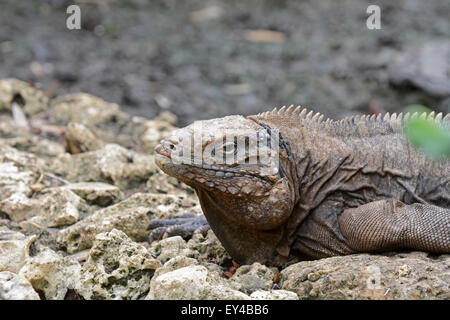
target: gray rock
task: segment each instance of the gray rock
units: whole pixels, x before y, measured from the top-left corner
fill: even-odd
[[[118,122],[128,120],[129,116],[122,112],[117,104],[107,102],[99,98],[89,94],[81,93],[75,93],[59,97],[53,100],[51,104],[51,114],[57,124],[66,125],[70,122],[77,122],[89,126],[94,126],[114,122]]]
[[[46,110],[49,108],[49,101],[42,91],[38,90],[28,83],[14,79],[0,79],[0,111],[5,111],[3,110],[11,111],[11,105],[14,100],[20,104],[23,104],[23,110],[28,115],[33,115]]]
[[[43,292],[47,300],[60,300],[64,299],[69,289],[77,290],[76,289],[80,282],[80,275],[81,267],[78,262],[69,257],[64,257],[48,248],[44,248],[35,256],[27,258],[27,259],[19,274],[29,281],[35,290]]]
[[[134,242],[119,230],[114,229],[110,232],[98,234],[89,255],[88,259],[81,269],[81,281],[80,286],[77,291],[86,299],[138,299],[147,295],[150,287],[150,281],[156,269],[161,267],[161,263],[152,257],[145,247]]]
[[[17,273],[25,263],[30,254],[30,248],[34,241],[36,241],[37,237],[38,236],[34,235],[27,237],[19,232],[12,231],[4,227],[0,228],[0,271],[8,271],[12,272]]]
[[[149,249],[155,257],[163,263],[165,263],[171,259],[178,257],[189,257],[194,255],[195,253],[191,250],[187,248],[186,241],[179,236],[170,237],[157,241],[153,241]]]
[[[363,254],[334,257],[320,260],[299,262],[284,269],[281,273],[280,285],[282,289],[296,292],[300,299],[445,299],[450,299],[450,255],[444,255],[434,258],[427,257],[427,253],[413,252],[389,256]]]
[[[72,182],[94,182],[113,183],[122,189],[136,188],[142,183],[146,181],[156,171],[156,167],[153,156],[143,155],[127,149],[115,144],[106,144],[103,149],[71,155],[65,154],[56,158],[50,169],[50,170]]]
[[[85,200],[90,204],[98,205],[104,207],[111,205],[118,202],[122,200],[123,196],[119,188],[116,186],[104,183],[96,182],[82,182],[78,183],[72,183],[63,187],[70,190]]]
[[[151,232],[146,229],[151,219],[158,218],[169,218],[179,216],[183,214],[188,210],[191,212],[200,212],[200,208],[195,202],[189,201],[186,197],[169,195],[136,193],[129,198],[117,204],[97,211],[86,218],[58,232],[57,243],[59,248],[72,253],[91,247],[95,237],[98,233],[110,231],[115,228],[124,232],[131,238],[136,241],[145,241]]]
[[[83,199],[68,189],[60,187],[44,190],[42,195],[36,199],[30,199],[22,193],[17,193],[12,195],[8,198],[0,202],[0,210],[8,215],[11,220],[18,222],[28,220],[32,223],[41,227],[36,230],[48,227],[60,227],[70,225],[90,214],[91,209]]]
[[[193,257],[199,261],[203,264],[208,263],[215,263],[221,265],[226,261],[231,261],[231,258],[215,235],[210,229],[205,237],[201,234],[196,234],[187,242],[187,247],[195,253]]]
[[[38,211],[37,215],[44,217],[46,222],[46,227],[60,227],[70,225],[87,216],[91,213],[91,209],[83,199],[67,188],[62,187],[60,188],[55,188],[47,190],[38,200]]]
[[[244,265],[239,267],[230,279],[231,282],[234,288],[247,294],[251,294],[258,290],[271,290],[273,287],[273,280],[277,272],[278,272],[276,268],[270,268],[260,264],[261,263],[254,263],[251,265]]]
[[[72,154],[80,153],[89,151],[93,151],[101,149],[104,145],[104,142],[99,139],[95,134],[84,125],[79,123],[74,122],[70,122],[67,126],[65,137],[65,147],[68,152]]]
[[[150,291],[146,299],[151,300],[184,300],[188,299],[199,300],[205,299],[212,300],[248,300],[250,297],[225,285],[222,280],[218,278],[215,274],[209,272],[205,266],[191,265],[168,272],[158,276],[152,282]]]
[[[0,201],[6,199],[12,195],[18,193],[22,193],[27,196],[32,195],[32,190],[31,186],[37,182],[44,172],[45,164],[43,160],[38,158],[30,153],[23,152],[1,143],[0,140]]]
[[[251,298],[257,300],[298,300],[298,297],[296,293],[290,291],[284,290],[270,290],[272,291],[257,290],[250,295]]]
[[[12,221],[18,222],[26,220],[32,218],[35,214],[35,210],[38,205],[38,202],[30,198],[23,193],[19,192],[14,193],[9,197],[5,199],[0,202],[0,211],[8,216]]]
[[[39,296],[34,290],[30,283],[22,277],[14,273],[8,271],[0,272],[0,300],[40,300]]]

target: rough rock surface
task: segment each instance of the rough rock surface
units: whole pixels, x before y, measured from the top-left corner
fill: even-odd
[[[17,273],[25,263],[30,254],[30,248],[37,237],[36,235],[29,236],[27,237],[21,233],[10,230],[5,227],[0,227],[0,271],[8,271],[12,272]]]
[[[97,137],[84,125],[79,123],[74,122],[70,122],[67,126],[65,137],[65,147],[68,152],[73,154],[85,152],[90,151],[94,151],[100,149],[104,146],[104,142]]]
[[[90,204],[94,204],[99,206],[104,207],[111,205],[118,202],[123,199],[123,195],[118,187],[109,184],[96,182],[82,182],[78,183],[72,183],[63,187],[70,190],[85,200]]]
[[[39,296],[34,290],[30,283],[24,278],[14,273],[8,271],[0,272],[0,300],[39,300]]]
[[[194,256],[195,252],[187,248],[186,241],[179,236],[172,237],[168,237],[168,238],[153,242],[149,249],[155,257],[163,263],[165,263],[174,258],[179,257],[190,257]]]
[[[251,294],[257,291],[266,290],[271,290],[274,285],[273,281],[278,270],[275,268],[270,268],[265,266],[258,263],[254,263],[251,265],[246,265],[239,267],[233,275],[230,280],[235,288],[247,294]]]
[[[14,79],[0,79],[0,111],[5,111],[3,110],[11,111],[11,104],[13,101],[18,103],[19,105],[23,105],[24,112],[28,115],[33,115],[46,110],[49,106],[49,100],[43,93],[43,92],[35,88],[31,85],[22,81]]]
[[[294,292],[283,290],[273,290],[269,291],[257,290],[250,295],[251,298],[257,300],[298,300],[298,296]]]
[[[80,273],[81,267],[78,262],[68,257],[64,257],[61,255],[48,248],[44,248],[35,256],[28,258],[19,273],[22,276],[30,282],[35,290],[42,292],[47,300],[61,300],[65,298],[68,290],[76,290],[76,289],[80,282]]]
[[[200,209],[196,203],[184,197],[170,195],[137,193],[129,198],[117,204],[97,211],[81,221],[73,225],[62,230],[58,233],[57,240],[58,247],[72,253],[88,248],[92,245],[93,241],[98,233],[110,231],[115,228],[124,232],[135,241],[145,241],[150,233],[147,227],[151,219],[156,218],[166,218],[179,216],[187,211],[192,212],[199,212]]]
[[[27,196],[32,195],[32,185],[39,181],[45,166],[43,161],[32,154],[23,152],[3,144],[0,142],[0,200],[4,200],[14,194],[22,193]]]
[[[328,258],[315,261],[300,262],[290,266],[282,271],[280,284],[282,289],[293,291],[297,293],[300,299],[450,299],[450,255],[431,257],[421,252],[395,254],[391,256],[363,254]]]
[[[145,247],[134,242],[119,230],[114,229],[110,232],[102,233],[96,236],[95,241],[88,258],[81,271],[81,282],[78,292],[86,299],[137,299],[143,297],[148,293],[150,286],[150,281],[156,269],[161,267],[161,263],[150,254]]]
[[[99,98],[89,94],[81,93],[75,93],[62,96],[53,100],[51,104],[51,114],[57,124],[66,125],[70,122],[77,122],[89,126],[93,126],[113,122],[118,122],[128,119],[128,116],[122,112],[117,104],[109,103]]]
[[[73,224],[90,213],[91,209],[83,199],[67,188],[54,188],[43,190],[41,196],[37,198],[31,199],[26,196],[22,193],[17,193],[12,195],[8,198],[0,202],[0,210],[8,215],[11,220],[18,222],[30,219],[32,221],[39,224],[42,228],[49,227],[60,227]]]
[[[192,189],[162,172],[153,163],[153,146],[165,135],[176,128],[176,116],[166,112],[151,120],[140,117],[129,117],[116,105],[90,95],[72,94],[49,101],[42,92],[24,82],[9,79],[0,81],[0,299],[67,299],[74,298],[97,299],[378,299],[450,299],[449,255],[434,256],[419,252],[381,255],[356,255],[301,262],[290,266],[281,271],[260,264],[233,266],[231,258],[211,230],[206,235],[196,234],[189,241],[178,237],[170,237],[148,244],[148,224],[152,218],[177,218],[187,213],[202,214],[196,195]],[[12,101],[21,105],[25,119],[17,123],[12,114]],[[418,69],[411,69],[414,74],[419,74]]]
[[[70,225],[87,216],[91,213],[91,209],[83,199],[70,190],[65,188],[55,188],[47,191],[39,200],[38,215],[43,216],[47,222],[45,226],[52,227],[58,227]]]
[[[212,262],[221,265],[228,261],[231,261],[231,258],[213,232],[210,229],[205,237],[201,234],[195,234],[187,243],[187,247],[194,252],[194,257],[198,260],[204,263],[208,262]]]
[[[153,300],[175,300],[198,299],[220,300],[224,299],[229,300],[245,300],[250,299],[250,297],[236,290],[230,288],[221,284],[221,280],[208,271],[207,267],[194,265],[181,268],[163,274],[155,278],[152,282],[150,291],[146,299]]]
[[[144,182],[156,171],[153,156],[143,155],[124,148],[116,144],[107,144],[102,149],[73,155],[69,154],[64,154],[58,157],[54,162],[51,168],[52,171],[72,182],[82,182],[90,181],[97,182],[112,183],[122,188],[133,188],[137,187]]]

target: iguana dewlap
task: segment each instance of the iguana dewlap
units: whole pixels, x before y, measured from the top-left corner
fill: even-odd
[[[311,259],[362,252],[376,252],[392,250],[419,250],[438,253],[450,253],[450,159],[433,160],[411,145],[403,134],[404,124],[410,115],[363,116],[339,121],[323,120],[320,114],[306,113],[306,109],[284,108],[248,117],[236,115],[217,119],[200,121],[178,130],[156,147],[158,166],[166,173],[195,188],[208,223],[225,248],[236,261],[247,264],[255,261],[279,266],[291,258]],[[262,164],[248,164],[250,159],[257,159],[259,144],[246,144],[245,151],[237,150],[241,132],[254,132],[265,139],[278,134],[278,166],[273,169],[273,162]],[[190,154],[183,154],[193,160],[195,149],[211,156],[208,160],[185,163],[174,162],[174,153],[180,151],[181,140],[193,137]],[[223,151],[220,156],[235,154],[232,162],[213,164],[217,145]],[[438,125],[450,127],[450,117],[432,113],[427,117]],[[228,137],[236,132],[235,143],[226,142]]]

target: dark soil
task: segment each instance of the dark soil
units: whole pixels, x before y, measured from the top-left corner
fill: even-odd
[[[59,95],[70,92],[85,91],[121,105],[124,110],[133,114],[153,117],[166,108],[178,115],[181,126],[195,120],[238,113],[246,115],[268,110],[276,106],[299,104],[321,112],[330,117],[339,118],[359,112],[402,111],[407,105],[419,103],[440,111],[449,111],[445,97],[438,97],[410,85],[393,85],[387,72],[392,56],[410,47],[450,38],[450,0],[369,1],[351,0],[300,1],[252,0],[248,1],[166,0],[131,0],[127,1],[99,0],[75,1],[81,8],[82,30],[67,30],[66,25],[66,7],[74,1],[58,0],[35,0],[31,1],[1,0],[0,5],[0,78],[11,77],[32,82],[50,95]],[[246,40],[246,31],[263,29],[281,32],[286,36],[285,41],[272,43],[257,43]],[[370,3],[381,6],[382,30],[367,30],[366,25],[366,9]],[[219,6],[222,10],[218,17],[200,21],[191,13],[212,6]]]

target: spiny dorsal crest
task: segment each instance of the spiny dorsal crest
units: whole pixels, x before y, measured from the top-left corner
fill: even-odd
[[[262,121],[268,120],[277,124],[281,125],[297,125],[302,124],[317,128],[319,129],[323,124],[323,115],[317,112],[312,111],[308,111],[307,109],[300,106],[294,107],[294,105],[290,105],[289,107],[284,106],[279,109],[275,108],[271,111],[260,113],[253,117],[257,118]]]
[[[442,113],[435,114],[435,112],[418,114],[418,112],[402,114],[392,113],[367,115],[347,117],[341,120],[336,120],[328,119],[323,122],[323,115],[299,106],[295,107],[292,105],[288,107],[284,106],[279,109],[275,108],[271,111],[260,113],[255,116],[258,120],[262,121],[267,120],[281,126],[301,125],[316,130],[324,130],[329,134],[333,136],[343,136],[352,137],[350,136],[364,137],[394,133],[403,133],[404,125],[408,120],[417,118],[426,119],[435,123],[435,124],[450,128],[450,113],[444,117]]]

